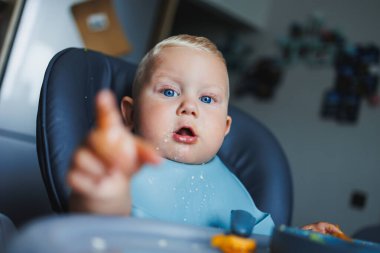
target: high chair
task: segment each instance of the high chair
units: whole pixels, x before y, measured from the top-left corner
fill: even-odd
[[[83,140],[94,123],[95,116],[94,105],[94,97],[100,89],[109,88],[115,93],[119,101],[125,95],[130,95],[136,66],[121,59],[108,56],[101,53],[85,49],[75,48],[68,48],[56,54],[51,60],[46,70],[40,96],[37,120],[36,140],[40,167],[43,178],[52,207],[57,213],[66,212],[68,208],[68,198],[69,190],[65,180],[66,174],[73,151]],[[285,224],[289,225],[291,221],[293,196],[291,175],[288,163],[284,153],[278,142],[271,132],[256,119],[230,104],[229,113],[233,119],[231,130],[227,136],[218,154],[221,159],[227,166],[241,181],[247,189],[260,210],[271,214],[276,225]]]

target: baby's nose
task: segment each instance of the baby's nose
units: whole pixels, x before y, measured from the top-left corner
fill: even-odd
[[[189,99],[185,99],[187,100],[182,101],[180,105],[177,110],[177,115],[191,115],[195,117],[198,117],[198,108],[196,102]]]

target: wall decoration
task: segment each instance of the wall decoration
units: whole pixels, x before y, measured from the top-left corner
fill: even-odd
[[[321,117],[325,119],[331,119],[343,123],[354,123],[358,121],[362,100],[366,100],[369,106],[376,107],[380,105],[380,98],[378,94],[379,65],[380,57],[380,50],[378,46],[374,44],[356,44],[350,43],[344,34],[338,30],[326,27],[324,20],[320,14],[314,14],[304,23],[295,22],[289,26],[288,32],[287,36],[279,40],[278,44],[280,49],[281,55],[277,57],[266,57],[259,59],[249,67],[241,79],[239,87],[237,91],[237,95],[248,93],[262,99],[274,98],[275,91],[279,84],[286,69],[295,64],[306,64],[312,67],[332,67],[335,71],[335,79],[332,83],[332,87],[323,94],[321,110]]]
[[[278,59],[271,57],[264,57],[256,61],[252,66],[250,66],[244,75],[236,92],[237,95],[242,95],[248,93],[260,99],[264,100],[268,100],[274,98],[275,92],[279,84],[282,79],[283,74],[283,70],[282,63]]]
[[[72,14],[83,41],[86,48],[102,52],[109,55],[116,56],[124,55],[132,51],[132,47],[128,39],[125,34],[116,14],[112,0],[93,0],[91,1],[85,1],[73,4],[71,8]]]
[[[378,86],[378,68],[380,52],[378,47],[374,45],[368,45],[364,46],[358,45],[350,48],[346,47],[341,49],[335,56],[334,69],[335,67],[335,79],[333,87],[326,92],[323,99],[321,113],[323,117],[337,120],[340,122],[346,122],[353,123],[357,122],[362,100],[366,100],[370,106],[374,107],[379,105],[379,95],[377,94]]]
[[[321,15],[316,13],[306,20],[305,24],[295,22],[289,26],[288,32],[287,36],[279,40],[280,48],[282,52],[282,58],[285,64],[287,65],[301,62],[310,65],[324,65],[334,63],[335,54],[345,45],[347,40],[339,30],[329,29],[324,25],[324,21]]]

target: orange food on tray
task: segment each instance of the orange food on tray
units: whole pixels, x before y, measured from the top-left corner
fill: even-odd
[[[249,253],[253,252],[256,248],[256,242],[254,239],[242,237],[236,235],[230,234],[220,234],[213,236],[213,237],[211,241],[211,245],[216,248],[218,248],[224,253],[235,253],[237,252],[242,253]]]

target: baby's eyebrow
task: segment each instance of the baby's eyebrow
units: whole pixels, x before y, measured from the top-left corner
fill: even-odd
[[[165,82],[177,83],[181,80],[179,78],[172,75],[173,74],[165,73],[160,73],[156,75],[153,75],[153,80],[155,80]]]

